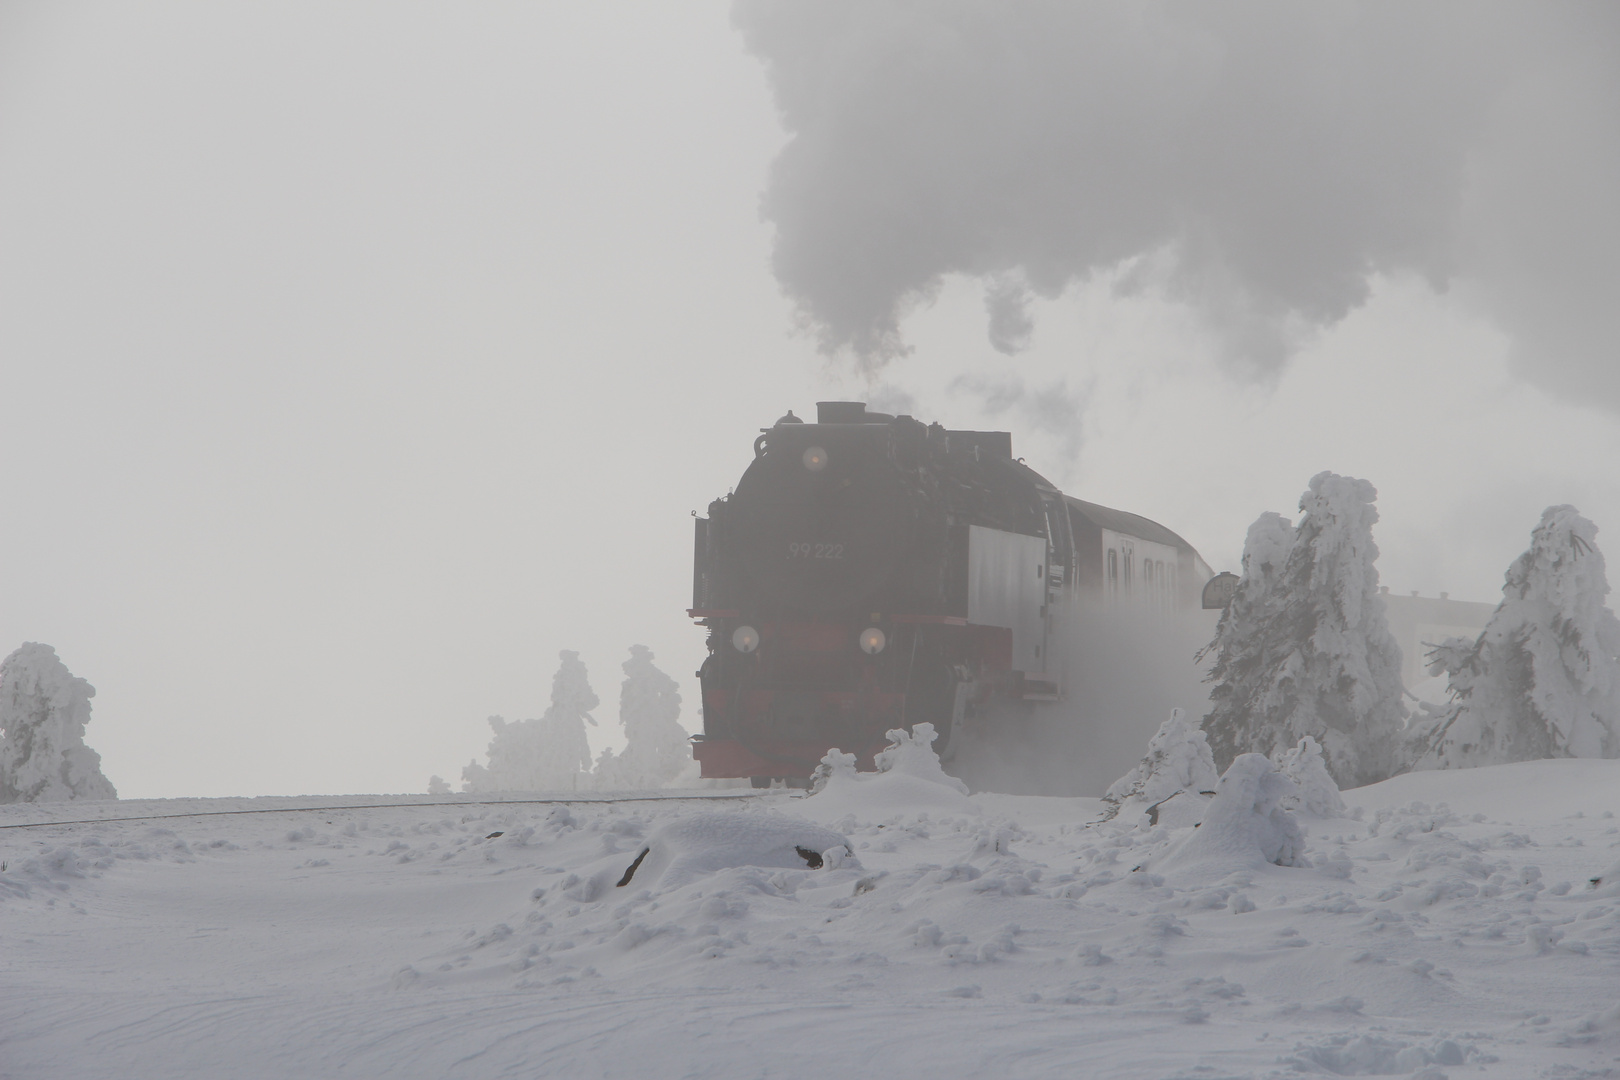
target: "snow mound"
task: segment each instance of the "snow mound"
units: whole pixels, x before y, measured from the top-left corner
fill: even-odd
[[[807,821],[772,813],[747,813],[716,811],[694,814],[669,823],[653,833],[615,885],[666,890],[679,888],[709,874],[734,867],[767,867],[796,869],[837,867],[853,852],[846,837]]]
[[[1122,819],[1129,822],[1146,813],[1151,824],[1192,825],[1199,821],[1207,804],[1206,796],[1213,793],[1219,781],[1212,752],[1204,732],[1186,720],[1184,710],[1174,709],[1150,741],[1146,757],[1129,773],[1115,782],[1104,796],[1108,819],[1123,815]]]
[[[1298,786],[1261,754],[1240,754],[1222,777],[1198,829],[1165,855],[1157,869],[1189,873],[1213,872],[1218,875],[1272,864],[1284,866],[1305,865],[1305,838],[1294,816],[1282,806],[1285,799],[1298,794]]]
[[[1349,812],[1337,786],[1327,769],[1320,745],[1311,736],[1304,736],[1297,746],[1276,755],[1275,762],[1277,769],[1297,785],[1297,792],[1284,797],[1281,803],[1284,810],[1305,812],[1318,817],[1327,818],[1346,817]]]
[[[851,816],[860,821],[884,821],[921,812],[973,815],[977,811],[967,797],[967,784],[945,773],[931,745],[937,737],[933,724],[917,723],[909,733],[899,728],[886,733],[892,745],[874,757],[879,773],[857,773],[854,755],[832,749],[823,759],[814,776],[814,794],[802,801],[798,811],[812,820],[835,823]]]
[[[1432,1066],[1461,1066],[1471,1061],[1484,1060],[1471,1045],[1460,1044],[1450,1039],[1439,1039],[1427,1045],[1411,1043],[1374,1034],[1345,1033],[1332,1037],[1319,1045],[1300,1045],[1293,1056],[1282,1060],[1297,1071],[1349,1076],[1382,1075],[1399,1075],[1423,1078],[1444,1076]]]

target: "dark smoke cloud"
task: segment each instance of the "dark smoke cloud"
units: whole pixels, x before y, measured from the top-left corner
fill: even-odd
[[[1272,0],[1100,3],[999,0],[738,0],[733,19],[766,68],[790,139],[773,167],[762,210],[777,229],[773,271],[827,352],[850,350],[871,368],[906,351],[900,321],[954,272],[985,279],[991,344],[1014,353],[1031,341],[1030,294],[1054,297],[1073,281],[1110,272],[1121,289],[1148,283],[1199,307],[1235,353],[1260,366],[1280,364],[1297,335],[1339,320],[1366,298],[1373,273],[1417,273],[1439,288],[1463,282],[1518,341],[1521,363],[1553,384],[1594,386],[1620,403],[1620,365],[1613,362],[1620,239],[1620,5],[1603,3],[1357,2]]]

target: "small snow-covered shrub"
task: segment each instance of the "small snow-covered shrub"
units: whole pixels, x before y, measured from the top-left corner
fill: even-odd
[[[963,781],[944,772],[939,757],[931,748],[937,737],[936,728],[931,723],[916,723],[909,733],[904,729],[894,729],[885,733],[891,744],[875,756],[874,762],[880,772],[903,774],[946,786],[966,795],[969,789]]]
[[[1213,794],[1219,779],[1205,733],[1186,719],[1183,710],[1175,708],[1150,741],[1147,756],[1129,773],[1115,782],[1103,798],[1108,805],[1107,818],[1113,818],[1125,812],[1127,819],[1135,812],[1147,811],[1157,818],[1156,808],[1183,794],[1193,796],[1189,803],[1200,802],[1196,796]]]
[[[902,728],[889,731],[890,746],[874,757],[879,773],[860,773],[855,770],[856,757],[833,748],[823,759],[812,778],[812,795],[801,803],[799,812],[820,821],[837,822],[852,814],[859,820],[885,820],[922,813],[974,814],[978,812],[968,798],[966,783],[945,773],[931,745],[937,737],[933,724],[917,723],[909,733]]]
[[[73,676],[49,645],[27,642],[0,663],[0,803],[37,802],[117,798],[116,790],[101,772],[99,754],[83,742],[95,688],[84,679]]]
[[[812,774],[810,785],[811,794],[819,793],[832,784],[841,785],[855,781],[857,773],[856,764],[857,760],[856,755],[833,748],[827,752]]]
[[[1295,793],[1285,796],[1281,804],[1286,810],[1306,812],[1319,817],[1343,817],[1349,813],[1339,789],[1328,772],[1319,746],[1313,738],[1305,735],[1297,746],[1276,755],[1273,759],[1278,769],[1295,783],[1298,789]]]
[[[1297,785],[1260,754],[1241,754],[1221,778],[1200,826],[1166,855],[1155,869],[1222,876],[1236,870],[1249,869],[1268,864],[1287,866],[1306,865],[1304,836],[1294,816],[1283,805],[1284,800],[1297,794]]]

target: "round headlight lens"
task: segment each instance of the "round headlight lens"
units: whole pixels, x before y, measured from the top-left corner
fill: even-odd
[[[744,625],[738,627],[732,634],[732,643],[738,651],[746,654],[755,651],[759,645],[760,639],[758,631],[750,626]]]
[[[813,446],[804,451],[802,458],[804,466],[808,471],[817,472],[824,470],[829,461],[827,452],[823,447]]]
[[[880,629],[873,626],[862,631],[858,639],[861,650],[870,655],[875,655],[883,651],[886,645],[886,634]]]

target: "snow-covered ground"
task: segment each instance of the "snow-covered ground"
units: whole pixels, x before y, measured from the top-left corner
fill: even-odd
[[[926,811],[847,784],[806,799],[797,791],[553,804],[438,796],[70,803],[0,806],[0,1078],[79,1077],[1092,1077],[1191,1078],[1362,1075],[1573,1077],[1620,1075],[1620,883],[1589,884],[1620,860],[1620,761],[1559,760],[1406,776],[1344,794],[1358,818],[1301,818],[1310,866],[1223,866],[1176,856],[1192,832],[1098,820],[1100,801],[935,792]],[[654,848],[626,886],[616,884],[644,847]],[[844,858],[827,830],[849,838],[854,858]],[[728,852],[776,866],[726,865]]]

